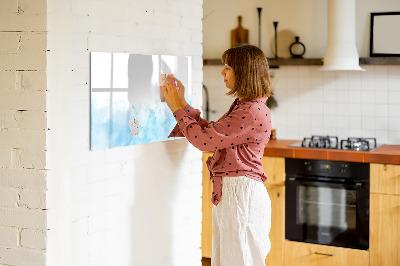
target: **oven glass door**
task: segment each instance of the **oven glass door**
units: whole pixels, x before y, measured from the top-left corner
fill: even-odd
[[[286,194],[288,202],[286,204],[286,238],[290,240],[329,245],[362,249],[368,249],[368,228],[365,224],[368,220],[368,206],[365,210],[365,203],[362,203],[363,189],[362,184],[355,184],[309,181],[286,181]]]

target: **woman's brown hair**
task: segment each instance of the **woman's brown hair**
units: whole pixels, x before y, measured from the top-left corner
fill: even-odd
[[[235,77],[235,83],[234,88],[229,91],[226,95],[233,95],[240,98],[250,98],[252,99],[262,97],[268,97],[274,94],[271,87],[271,80],[269,70],[268,62],[262,50],[255,46],[251,45],[241,45],[234,48],[231,48],[225,51],[222,56],[222,62],[233,69]]]

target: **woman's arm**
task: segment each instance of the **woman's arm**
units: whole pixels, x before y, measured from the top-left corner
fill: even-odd
[[[222,118],[217,122],[211,123],[205,127],[201,127],[199,123],[194,119],[187,115],[185,113],[182,109],[174,111],[174,115],[179,124],[180,132],[188,139],[191,144],[202,151],[209,151],[217,149],[222,149],[232,147],[233,149],[238,145],[244,144],[250,142],[256,142],[257,140],[255,137],[258,131],[255,127],[262,127],[262,124],[257,124],[253,114],[249,110],[239,109],[233,111],[227,116]]]
[[[167,103],[173,113],[174,112],[173,108],[176,108],[173,106],[177,105],[182,109],[184,109],[185,113],[189,116],[196,120],[202,127],[208,126],[210,124],[207,120],[200,117],[200,110],[195,109],[186,102],[184,94],[185,90],[184,86],[179,80],[174,77],[168,76],[167,81],[164,88],[160,88],[163,90],[164,96],[168,95],[168,99],[166,98]],[[178,123],[172,131],[168,137],[185,137],[180,131]],[[178,85],[174,88],[174,85]],[[169,105],[168,101],[170,102]],[[173,107],[172,110],[171,106]]]
[[[202,128],[207,127],[210,123],[214,123],[212,122],[208,122],[207,120],[200,117],[200,110],[194,108],[188,104],[187,103],[185,109],[184,107],[185,114],[197,121]],[[168,137],[184,137],[184,136],[180,130],[178,122],[175,127],[173,129]]]

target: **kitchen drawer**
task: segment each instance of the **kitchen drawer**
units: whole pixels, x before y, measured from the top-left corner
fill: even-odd
[[[345,248],[321,245],[289,241],[285,240],[285,249],[284,254],[285,261],[284,265],[287,266],[335,266],[364,266],[369,265],[369,253],[368,251]]]

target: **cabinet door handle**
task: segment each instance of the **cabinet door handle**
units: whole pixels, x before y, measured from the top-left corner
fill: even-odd
[[[335,256],[335,254],[331,254],[316,252],[313,253],[317,255],[331,256]]]

